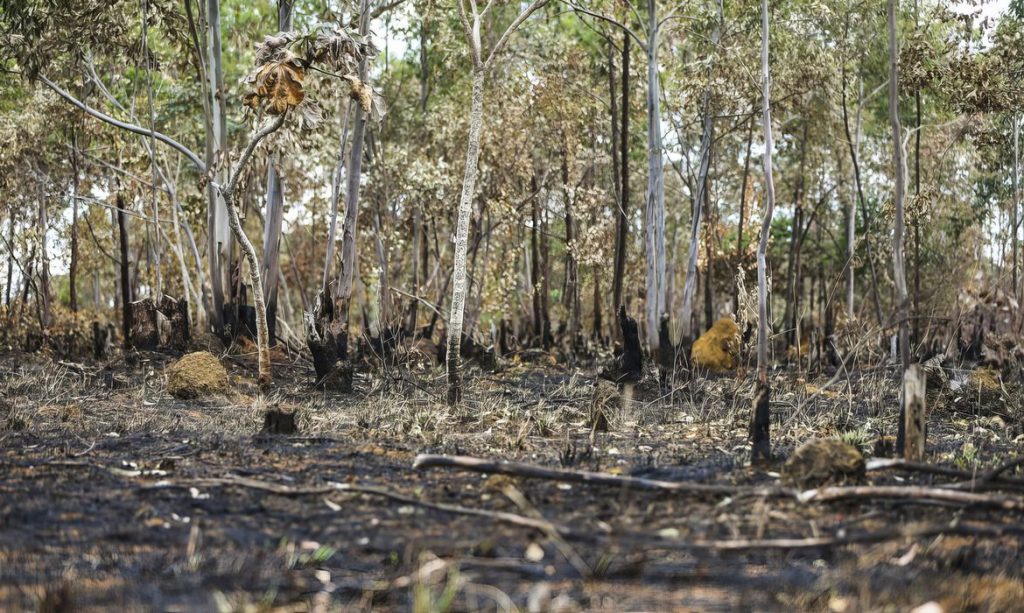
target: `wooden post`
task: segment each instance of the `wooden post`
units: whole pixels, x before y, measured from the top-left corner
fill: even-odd
[[[926,380],[924,371],[919,365],[913,364],[905,372],[903,380],[903,413],[905,437],[905,444],[903,450],[904,460],[920,461],[924,460],[926,430]]]

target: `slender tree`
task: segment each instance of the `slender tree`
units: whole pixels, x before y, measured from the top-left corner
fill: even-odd
[[[492,7],[493,0],[489,0],[483,10],[479,9],[475,0],[471,0],[468,11],[464,0],[458,0],[459,15],[470,50],[472,62],[472,100],[469,132],[462,190],[458,210],[458,219],[455,240],[452,295],[447,334],[447,354],[448,404],[456,404],[462,399],[462,389],[460,368],[463,319],[466,295],[466,258],[468,247],[468,234],[477,177],[481,135],[484,115],[484,83],[486,74],[514,31],[531,15],[545,4],[547,0],[533,0],[506,29],[486,56],[482,47],[481,32],[483,18]]]
[[[751,426],[752,462],[767,461],[771,459],[770,433],[770,386],[768,378],[768,339],[769,331],[766,258],[769,237],[775,202],[775,191],[772,167],[773,140],[771,119],[769,53],[769,23],[768,0],[761,1],[762,24],[761,55],[762,99],[764,146],[765,209],[757,253],[757,295],[758,301],[757,367],[758,379]]]

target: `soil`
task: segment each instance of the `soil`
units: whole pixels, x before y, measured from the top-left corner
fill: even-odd
[[[777,486],[782,463],[804,441],[838,436],[869,453],[881,437],[895,435],[897,408],[894,368],[858,368],[833,383],[790,369],[773,377],[772,407],[773,465],[750,467],[747,434],[753,390],[750,377],[738,374],[698,379],[672,393],[645,390],[611,408],[602,392],[603,428],[595,427],[592,404],[598,368],[576,374],[557,366],[503,362],[500,372],[468,375],[465,402],[455,410],[444,405],[443,372],[380,368],[375,375],[357,374],[352,395],[311,389],[312,367],[299,363],[275,362],[276,388],[262,395],[255,386],[254,366],[243,358],[225,357],[234,395],[181,401],[166,393],[166,368],[174,356],[135,354],[133,364],[93,365],[54,362],[40,355],[0,355],[0,610],[76,610],[558,610],[831,611],[907,610],[935,601],[946,610],[1009,611],[1024,608],[1024,567],[1018,511],[868,499],[805,505],[793,497],[685,495],[433,469],[413,470],[417,453],[445,453],[695,483]],[[986,406],[968,386],[937,399],[929,421],[928,462],[980,473],[1014,458],[1022,450],[1021,411],[1014,387]],[[1003,536],[928,536],[870,543],[729,550],[682,546],[699,541],[859,536],[954,521],[964,525],[1008,528]],[[385,497],[325,488],[307,494],[281,493],[332,484],[374,486],[412,499],[545,519],[595,537],[569,539],[484,516],[459,515]],[[915,472],[869,471],[865,481],[875,484],[938,484],[954,479]],[[296,414],[297,435],[261,433],[268,410]],[[277,493],[244,485],[253,481],[279,488]]]

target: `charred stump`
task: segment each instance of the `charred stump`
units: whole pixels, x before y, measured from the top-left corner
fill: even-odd
[[[659,345],[657,353],[657,361],[661,383],[665,384],[670,374],[674,368],[676,356],[676,349],[671,340],[671,336],[669,327],[670,321],[668,314],[663,314],[660,319],[659,332]],[[683,355],[687,355],[684,350]]]
[[[93,355],[95,359],[101,359],[106,357],[109,339],[107,327],[102,325],[97,321],[92,321],[93,348]]]
[[[130,319],[130,330],[129,334],[130,348],[146,351],[154,351],[158,349],[160,339],[157,307],[151,299],[146,298],[129,304]]]
[[[643,366],[643,353],[639,335],[639,328],[635,319],[629,317],[624,306],[620,305],[617,314],[619,325],[623,340],[623,349],[621,355],[617,356],[613,367],[605,370],[600,374],[602,378],[616,382],[636,382],[642,380]]]
[[[297,416],[296,412],[279,409],[269,409],[264,416],[264,424],[260,434],[263,435],[291,435],[298,433]]]
[[[190,338],[189,312],[187,299],[178,300],[164,294],[158,309],[159,313],[164,319],[160,323],[166,322],[166,326],[161,325],[161,343],[165,346],[174,350],[183,351],[187,348]]]
[[[339,365],[339,348],[337,328],[341,325],[335,318],[334,304],[325,290],[320,290],[313,311],[304,314],[304,324],[306,335],[306,342],[313,359],[315,374],[314,386],[344,392],[352,392],[353,367],[345,360]]]
[[[751,426],[752,456],[752,464],[767,463],[771,461],[770,427],[770,384],[766,381],[758,381],[754,402]]]

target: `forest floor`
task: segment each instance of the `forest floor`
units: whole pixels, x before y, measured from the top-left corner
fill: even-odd
[[[463,407],[444,406],[442,373],[357,375],[355,394],[312,392],[305,365],[276,364],[278,388],[260,396],[244,359],[222,356],[236,390],[228,397],[181,401],[165,393],[167,356],[152,355],[114,369],[122,388],[112,390],[100,366],[63,363],[33,354],[0,355],[0,610],[512,610],[747,610],[828,611],[909,610],[934,600],[946,610],[1008,611],[1024,609],[1024,558],[1019,511],[911,500],[860,499],[809,504],[790,496],[687,494],[411,467],[417,453],[454,454],[692,483],[778,486],[781,464],[752,469],[747,434],[752,392],[749,376],[705,377],[671,394],[638,393],[610,411],[607,431],[595,431],[591,420],[596,369],[578,372],[556,365],[506,362],[497,373],[471,373]],[[810,438],[840,436],[872,453],[879,435],[893,435],[898,412],[894,368],[855,368],[824,389],[824,377],[801,376],[795,369],[774,375],[772,452],[782,460]],[[968,387],[933,398],[927,462],[982,473],[1020,454],[1023,440],[1019,389],[1005,387],[994,399]],[[265,410],[273,405],[299,411],[299,435],[258,436]],[[910,471],[868,470],[870,484],[936,484],[952,478]],[[985,535],[937,534],[872,539],[872,535],[938,525],[972,526]],[[574,537],[506,522],[500,511],[569,527]],[[345,485],[382,487],[392,497],[345,490]],[[489,512],[475,515],[440,509],[431,503]]]

